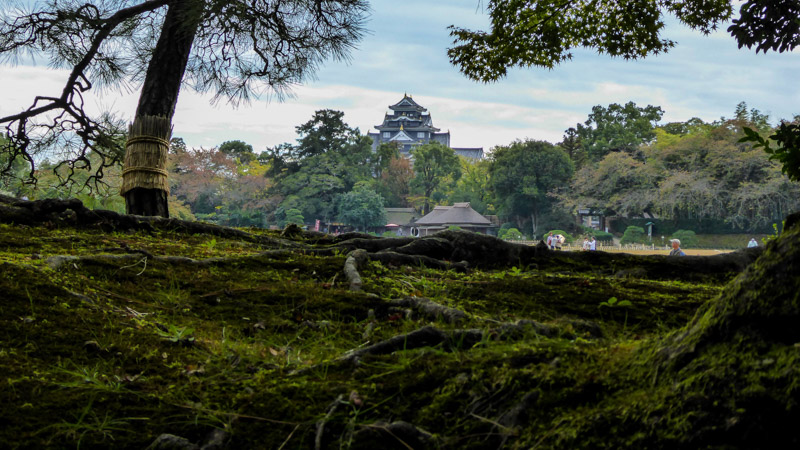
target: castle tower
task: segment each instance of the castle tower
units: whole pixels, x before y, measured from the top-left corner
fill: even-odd
[[[414,147],[434,141],[446,146],[450,147],[450,132],[440,132],[439,128],[434,127],[431,116],[427,109],[415,102],[411,96],[404,94],[403,98],[396,104],[388,106],[391,111],[386,113],[381,124],[374,127],[379,132],[367,134],[373,139],[373,152],[381,143],[397,142],[400,150],[403,155],[407,156]],[[483,158],[483,148],[471,148],[469,149],[454,149],[456,153],[472,158],[479,159]]]

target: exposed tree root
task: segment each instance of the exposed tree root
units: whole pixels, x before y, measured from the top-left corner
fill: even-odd
[[[497,423],[506,430],[513,430],[527,422],[528,418],[528,412],[536,403],[540,396],[539,391],[533,391],[524,395],[522,399],[510,409],[500,416]],[[499,447],[503,448],[508,438],[514,434],[508,432],[504,432]]]
[[[395,448],[416,449],[429,448],[435,444],[435,436],[429,432],[407,422],[400,421],[390,423],[378,422],[368,425],[363,425],[361,430],[357,431],[353,436],[353,441],[360,445],[367,445],[373,442],[380,445],[380,448]]]
[[[425,266],[430,268],[463,270],[467,268],[494,269],[535,266],[539,269],[570,270],[588,268],[597,273],[622,277],[630,275],[655,279],[685,279],[692,280],[713,277],[723,280],[729,278],[730,274],[740,272],[762,254],[761,248],[743,249],[735,252],[711,256],[668,257],[664,255],[642,256],[598,251],[590,252],[556,252],[548,250],[545,245],[530,246],[510,243],[493,237],[462,231],[444,231],[431,236],[420,238],[376,238],[363,235],[333,244],[333,248],[348,251],[359,249],[367,250],[370,258],[385,265],[400,265]]]
[[[387,266],[422,266],[435,269],[448,270],[452,269],[462,272],[466,271],[468,266],[467,262],[452,263],[447,261],[444,261],[423,255],[409,255],[386,250],[375,253],[369,253],[370,259],[378,261]]]
[[[280,250],[272,250],[251,255],[231,257],[218,257],[202,259],[196,259],[178,256],[155,256],[144,250],[131,250],[126,254],[102,254],[89,256],[55,255],[47,258],[46,261],[51,269],[57,270],[67,264],[94,263],[106,264],[118,262],[127,262],[136,263],[144,260],[149,263],[154,262],[177,265],[186,265],[202,267],[227,264],[242,263],[250,261],[258,261],[266,257],[278,257],[288,255],[304,254],[323,255],[328,251],[318,251],[314,249]]]
[[[228,434],[222,430],[216,429],[211,431],[204,441],[202,445],[197,445],[185,438],[170,434],[161,434],[156,439],[146,450],[222,450],[226,448],[226,442],[228,439]]]
[[[156,439],[146,450],[198,450],[201,448],[187,439],[179,436],[164,433],[158,436]]]
[[[327,447],[324,441],[325,427],[328,421],[338,408],[340,406],[347,403],[343,401],[344,395],[339,395],[330,405],[324,418],[320,419],[316,424],[315,446],[315,450],[320,450]]]
[[[346,277],[349,282],[349,288],[353,291],[360,291],[362,286],[362,280],[358,271],[358,268],[364,265],[367,259],[366,251],[358,249],[352,252],[347,257],[344,267],[344,272]]]
[[[470,348],[487,339],[512,340],[523,338],[526,332],[533,331],[544,336],[551,337],[561,335],[566,338],[575,338],[574,334],[564,332],[562,328],[552,325],[548,325],[530,320],[521,320],[514,323],[506,323],[495,328],[485,329],[468,329],[444,331],[432,326],[426,326],[406,334],[396,336],[369,346],[352,350],[335,361],[339,363],[350,363],[357,364],[363,356],[388,354],[401,350],[408,350],[425,347],[432,347],[442,344],[446,348]],[[593,337],[598,337],[591,332],[596,326],[592,327],[589,322],[575,321],[578,327],[583,322],[585,329],[585,333]]]
[[[85,227],[96,227],[110,231],[140,230],[151,231],[158,230],[210,235],[241,240],[269,247],[298,250],[321,254],[331,254],[337,251],[365,250],[370,258],[386,265],[422,265],[430,268],[463,270],[467,268],[498,269],[516,266],[569,271],[588,267],[594,272],[624,277],[629,275],[657,279],[679,279],[694,280],[712,277],[727,279],[731,274],[740,272],[762,254],[761,248],[747,249],[715,256],[694,257],[641,256],[600,252],[553,252],[541,244],[534,247],[510,243],[492,237],[464,231],[446,231],[425,238],[380,238],[358,233],[349,233],[333,236],[288,227],[280,238],[251,234],[241,230],[202,223],[152,217],[124,215],[102,210],[88,210],[78,199],[27,201],[0,195],[0,222],[28,225],[46,225]],[[308,239],[309,244],[294,239]],[[315,249],[311,245],[322,246]]]
[[[379,238],[367,235],[351,233],[348,240],[334,242],[335,247],[352,251],[358,249],[362,249],[372,253],[388,249],[392,249],[400,247],[409,243],[416,239],[412,237],[404,238]],[[341,237],[347,235],[341,235]]]
[[[113,211],[101,210],[91,210],[83,206],[82,201],[75,199],[64,200],[52,199],[29,201],[0,195],[0,223],[12,223],[31,226],[48,224],[81,227],[97,227],[106,231],[125,231],[129,230],[144,231],[171,231],[192,234],[207,234],[225,238],[238,239],[271,247],[288,248],[304,248],[304,244],[288,240],[256,235],[237,229],[204,223],[185,221],[173,218],[151,217],[119,214]]]
[[[391,300],[388,302],[392,307],[401,308],[412,308],[420,313],[424,317],[434,320],[443,319],[450,323],[456,323],[469,317],[466,313],[460,310],[441,305],[423,297],[406,297],[399,299]]]

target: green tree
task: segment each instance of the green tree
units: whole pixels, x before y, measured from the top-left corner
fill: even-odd
[[[301,210],[304,217],[310,220],[319,219],[329,222],[335,217],[336,213],[334,201],[339,195],[351,191],[357,182],[371,179],[373,154],[371,148],[372,140],[346,124],[343,120],[343,112],[320,109],[308,122],[296,127],[299,137],[296,145],[284,144],[270,150],[268,175],[274,179],[273,194],[293,199],[293,206]]]
[[[667,13],[673,15],[683,24],[707,35],[733,15],[733,3],[729,0],[689,0],[677,2],[668,0],[638,0],[623,2],[612,0],[556,2],[529,2],[517,0],[491,0],[485,5],[491,21],[488,31],[450,27],[454,46],[447,50],[451,63],[471,79],[484,82],[496,81],[505,76],[509,67],[525,67],[536,66],[550,68],[571,58],[574,47],[594,48],[598,53],[632,60],[665,52],[674,46],[675,42],[662,36],[665,25],[663,18]],[[746,0],[739,9],[739,17],[726,29],[741,47],[763,51],[788,52],[800,45],[800,11],[795,0]],[[783,165],[783,172],[795,179],[800,179],[800,125],[782,122],[771,137],[775,146],[755,134],[749,134],[744,139],[758,144]],[[761,119],[756,115],[751,115],[751,119]]]
[[[769,139],[765,139],[758,134],[758,132],[748,127],[742,128],[746,135],[739,142],[753,142],[756,148],[762,148],[769,156],[770,160],[778,161],[782,166],[782,172],[795,181],[800,181],[800,121],[796,115],[794,122],[790,123],[785,121],[781,122]],[[776,144],[771,145],[770,140]]]
[[[576,128],[571,127],[565,131],[562,141],[557,145],[560,147],[566,152],[572,161],[576,169],[581,168],[585,163],[587,158],[586,151],[582,144],[581,138]]]
[[[494,207],[489,186],[489,172],[490,162],[486,159],[476,161],[468,158],[460,157],[461,169],[461,176],[457,181],[453,191],[449,196],[448,203],[452,204],[458,202],[469,202],[471,207],[481,214],[494,214]]]
[[[461,176],[461,168],[459,158],[452,149],[437,142],[432,142],[418,146],[412,150],[413,168],[415,175],[410,185],[419,191],[424,197],[423,213],[427,214],[430,210],[430,206],[433,192],[449,177],[456,180]]]
[[[21,197],[25,196],[29,188],[24,182],[28,177],[30,167],[26,162],[21,159],[12,159],[10,154],[0,153],[0,168],[6,168],[0,172],[0,193],[17,197]],[[8,145],[7,139],[0,134],[0,146]]]
[[[392,142],[388,143],[381,143],[377,148],[374,156],[375,160],[374,174],[377,179],[381,178],[384,171],[388,169],[391,161],[401,158],[400,147],[397,142]]]
[[[576,173],[569,193],[561,196],[562,205],[573,211],[579,207],[591,207],[605,210],[607,214],[636,217],[648,212],[667,220],[717,220],[727,222],[732,228],[755,231],[780,219],[790,212],[800,208],[800,186],[781,174],[780,164],[769,159],[767,154],[740,139],[743,134],[742,125],[755,126],[766,118],[757,110],[742,103],[737,106],[733,119],[722,119],[709,124],[695,118],[685,122],[670,124],[654,129],[655,137],[652,142],[639,146],[639,159],[626,152],[611,152],[596,163],[583,168]]]
[[[499,238],[507,240],[511,240],[516,241],[524,239],[524,235],[516,228],[509,228],[503,232],[502,236],[498,235]]]
[[[219,147],[218,150],[223,153],[237,159],[241,163],[245,165],[252,161],[256,160],[256,156],[251,145],[239,140],[224,141]]]
[[[560,2],[530,2],[515,0],[491,0],[485,5],[490,19],[489,31],[471,30],[450,26],[450,33],[454,40],[454,46],[448,50],[449,60],[471,79],[484,82],[496,81],[506,75],[509,67],[523,67],[536,66],[550,68],[572,58],[573,48],[582,47],[592,49],[599,53],[631,60],[669,51],[676,43],[662,35],[665,28],[664,14],[672,14],[683,24],[707,35],[732,16],[733,6],[731,0],[690,0],[678,2],[666,0],[636,0],[628,3],[611,0]],[[741,6],[739,18],[734,20],[728,30],[740,46],[756,47],[756,51],[790,51],[800,44],[800,25],[797,20],[798,9],[795,0],[781,0],[770,2],[763,0],[748,0]]]
[[[638,216],[652,208],[659,180],[665,176],[664,170],[656,165],[644,163],[623,152],[612,152],[595,164],[585,166],[575,174],[570,193],[561,197],[561,204],[572,210],[582,207],[605,209],[607,214],[617,214],[625,216]]]
[[[365,182],[361,182],[356,184],[353,190],[340,196],[337,200],[339,221],[356,228],[360,227],[365,233],[369,227],[374,227],[386,225],[387,221],[384,205],[383,198]]]
[[[290,224],[294,224],[302,226],[305,220],[300,210],[295,208],[293,208],[286,211],[286,214],[284,222],[284,226]]]
[[[639,107],[633,102],[628,102],[623,106],[615,103],[610,105],[606,108],[599,105],[592,108],[592,112],[584,124],[578,124],[576,133],[585,152],[592,161],[598,161],[612,151],[624,151],[635,155],[640,145],[651,142],[656,136],[654,128],[665,112],[660,107],[649,105],[643,108]]]
[[[295,159],[301,159],[320,155],[328,152],[332,149],[338,149],[344,147],[348,140],[354,132],[343,120],[344,112],[335,110],[325,109],[315,111],[312,119],[296,128],[297,134],[299,135],[298,144],[295,148]]]
[[[621,244],[641,244],[646,243],[647,239],[647,235],[642,227],[634,226],[628,226],[625,231],[620,241]]]
[[[553,205],[555,199],[547,194],[557,189],[567,187],[574,171],[574,167],[567,154],[562,150],[545,141],[517,141],[508,146],[496,147],[490,156],[489,181],[500,214],[506,217],[515,217],[521,221],[529,222],[533,235],[537,234],[540,219]]]
[[[140,123],[148,116],[162,117],[169,131],[180,89],[185,84],[201,92],[214,91],[215,98],[226,97],[235,102],[248,99],[251,93],[269,87],[280,96],[288,86],[304,81],[327,57],[345,58],[349,50],[360,38],[368,4],[362,0],[319,2],[232,2],[221,0],[48,0],[33,4],[34,10],[26,13],[19,9],[4,8],[0,21],[0,55],[8,59],[29,51],[45,55],[54,66],[72,68],[60,96],[38,96],[30,109],[0,119],[6,125],[11,142],[0,149],[13,160],[21,158],[34,168],[35,154],[48,148],[62,148],[68,143],[68,160],[85,165],[90,150],[101,155],[93,176],[100,177],[103,169],[119,162],[122,154],[120,145],[102,151],[119,131],[116,121],[93,119],[83,108],[84,93],[94,85],[125,85],[143,80],[134,123]],[[136,214],[168,216],[166,191],[136,186],[125,194],[128,212]],[[47,119],[37,120],[43,114]]]

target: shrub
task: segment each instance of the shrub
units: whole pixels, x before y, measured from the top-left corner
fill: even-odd
[[[699,247],[699,240],[696,235],[694,231],[688,230],[677,230],[669,239],[679,239],[681,242],[681,248]]]
[[[613,241],[613,235],[604,231],[601,231],[597,230],[592,232],[588,235],[593,236],[595,236],[596,241],[601,242],[608,243],[612,243]]]
[[[285,224],[296,224],[302,226],[305,220],[300,210],[295,208],[287,210],[286,213]]]
[[[505,234],[509,229],[513,228],[513,224],[511,222],[507,222],[502,224],[497,233],[497,237],[503,239],[505,235]]]
[[[646,243],[647,239],[647,236],[644,229],[642,227],[634,226],[628,226],[626,229],[620,242],[621,244]]]
[[[518,229],[514,228],[508,228],[503,235],[502,239],[509,240],[523,240],[524,236]]]

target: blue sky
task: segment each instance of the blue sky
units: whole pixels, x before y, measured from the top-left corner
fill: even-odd
[[[492,85],[471,82],[450,65],[445,51],[451,42],[446,26],[453,24],[468,28],[482,28],[488,19],[478,7],[478,0],[407,0],[403,1],[373,0],[367,35],[352,54],[350,63],[330,62],[321,67],[315,79],[292,89],[294,97],[282,102],[260,99],[234,109],[228,104],[209,105],[209,98],[183,90],[174,119],[175,135],[183,137],[191,147],[212,147],[236,138],[252,144],[256,151],[296,139],[294,127],[308,120],[316,109],[330,108],[345,111],[345,121],[365,132],[381,122],[385,110],[407,93],[430,111],[435,126],[452,132],[451,145],[461,147],[505,145],[516,139],[532,138],[559,142],[565,129],[585,120],[593,106],[634,101],[640,106],[657,105],[666,111],[663,122],[684,121],[696,116],[708,121],[731,115],[740,100],[770,115],[773,122],[800,113],[800,92],[797,73],[800,68],[800,52],[766,55],[739,48],[724,30],[706,37],[670,20],[665,35],[679,43],[670,53],[635,62],[596,55],[592,50],[576,49],[573,60],[551,70],[536,68],[511,70],[508,77]],[[0,66],[0,85],[8,86],[0,96],[0,114],[6,115],[28,106],[36,94],[58,95],[67,73],[42,66]],[[137,99],[136,92],[109,92],[87,99],[91,108],[115,110],[121,117],[132,117]]]

